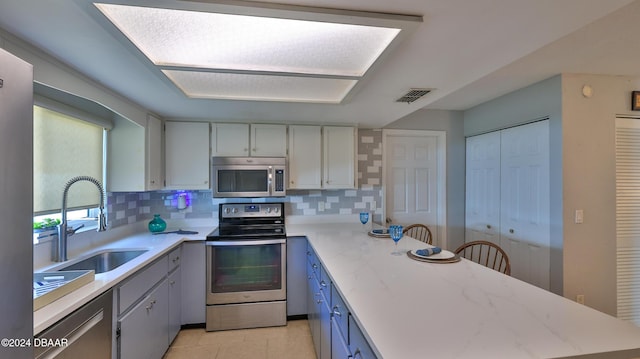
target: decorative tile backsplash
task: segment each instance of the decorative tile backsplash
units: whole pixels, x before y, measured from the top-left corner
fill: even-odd
[[[373,212],[373,222],[382,223],[382,131],[378,129],[371,130],[359,129],[358,134],[358,189],[340,190],[289,190],[286,197],[274,199],[286,203],[284,212],[288,215],[321,215],[354,214],[363,211]],[[188,219],[217,218],[219,203],[230,202],[263,202],[275,200],[271,198],[241,199],[213,199],[210,189],[200,191],[164,191],[121,193],[107,193],[107,206],[108,224],[111,228],[151,219],[155,213],[166,219]],[[184,196],[187,208],[178,210],[178,198]]]

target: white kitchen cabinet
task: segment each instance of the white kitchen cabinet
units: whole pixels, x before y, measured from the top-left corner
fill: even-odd
[[[168,313],[168,286],[166,277],[156,288],[141,300],[138,304],[119,320],[119,358],[123,359],[134,358],[162,358],[169,345],[167,341]]]
[[[249,124],[211,123],[211,150],[212,156],[250,156],[249,129]]]
[[[181,279],[182,246],[181,246],[171,251],[168,255],[168,263],[169,267],[168,272],[168,297],[169,301],[168,314],[168,344],[170,345],[180,330],[181,324],[181,315],[182,277]]]
[[[257,157],[285,157],[287,153],[287,125],[257,124],[251,124],[251,145],[250,156]]]
[[[288,152],[289,178],[288,189],[348,189],[356,187],[355,177],[356,169],[356,153],[355,128],[351,127],[323,126],[294,126],[289,126],[289,147]]]
[[[307,259],[306,261],[307,241],[306,237],[288,237],[286,242],[287,248],[287,316],[307,315],[307,291],[306,286],[307,280],[306,269]]]
[[[322,135],[321,126],[289,125],[289,134],[288,141],[289,145],[288,164],[289,171],[288,175],[289,181],[288,188],[293,189],[319,189],[322,185]]]
[[[182,296],[181,287],[182,282],[181,273],[181,268],[177,267],[173,272],[169,274],[168,281],[168,297],[169,301],[168,316],[168,344],[171,344],[180,330],[181,326],[181,294]]]
[[[148,116],[148,119],[146,131],[147,153],[146,171],[148,175],[147,182],[147,190],[156,190],[161,189],[164,185],[164,174],[162,160],[162,139],[163,125],[161,120],[153,116]]]
[[[356,153],[355,128],[351,127],[341,127],[325,126],[323,129],[323,188],[331,189],[356,188],[355,178],[356,168]]]
[[[182,246],[179,246],[166,255],[161,257],[128,278],[115,289],[115,307],[116,337],[115,346],[118,358],[124,359],[131,358],[161,358],[181,328],[182,290],[181,264],[182,260]]]
[[[244,124],[212,123],[211,142],[212,152],[212,156],[242,156],[265,157],[285,157],[287,146],[287,125],[258,124]]]
[[[181,306],[182,324],[201,324],[206,322],[206,254],[204,241],[192,241],[183,243],[182,248],[181,272],[182,278],[182,291]]]
[[[142,127],[135,123],[123,118],[116,118],[114,128],[108,132],[107,161],[107,191],[112,192],[145,191],[161,189],[164,184],[162,160],[163,156],[162,145],[162,120],[149,114],[146,127]]]
[[[307,256],[308,260],[307,267],[308,291],[308,319],[312,338],[317,359],[331,359],[331,328],[330,291],[330,283],[315,253],[309,245],[307,251]]]
[[[202,122],[173,122],[167,121],[165,130],[166,184],[167,189],[197,190],[210,188],[209,179],[209,124]]]
[[[550,269],[550,227],[549,122],[546,120],[467,138],[466,199],[466,241],[485,240],[498,244],[508,255],[511,265],[511,276],[548,290]]]

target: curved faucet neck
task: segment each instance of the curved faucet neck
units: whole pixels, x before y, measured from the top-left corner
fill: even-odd
[[[67,238],[69,234],[67,228],[67,198],[70,187],[75,183],[81,181],[87,181],[93,183],[98,189],[100,193],[98,224],[97,232],[106,231],[106,218],[104,214],[104,204],[105,192],[101,183],[95,178],[88,176],[77,176],[69,180],[66,184],[63,190],[63,195],[61,213],[61,222],[58,226],[58,236],[56,245],[54,247],[53,256],[52,260],[59,262],[66,261],[67,259]]]

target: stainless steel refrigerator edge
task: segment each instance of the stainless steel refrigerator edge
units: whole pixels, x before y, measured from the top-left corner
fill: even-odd
[[[0,358],[29,359],[33,358],[33,350],[29,345],[19,348],[8,346],[4,339],[31,339],[33,335],[33,247],[32,239],[33,179],[33,66],[0,48],[0,197],[2,201],[0,209],[0,294],[0,337],[3,341],[0,347]]]

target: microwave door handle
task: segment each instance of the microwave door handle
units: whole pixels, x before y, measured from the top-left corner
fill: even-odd
[[[270,165],[268,173],[268,188],[269,196],[273,195],[273,169]]]

